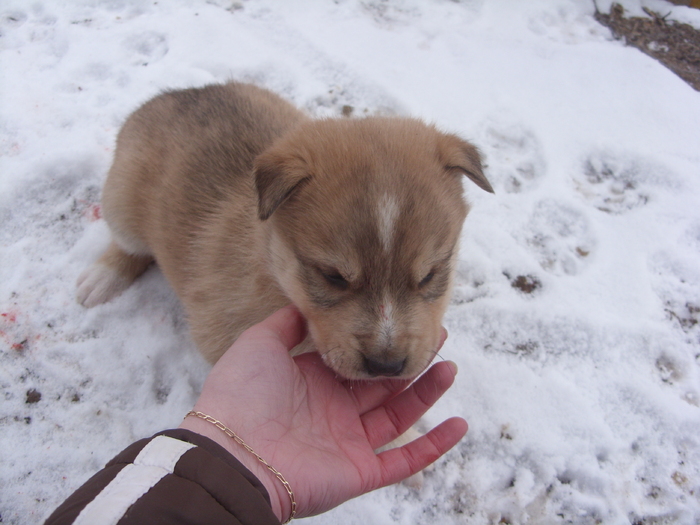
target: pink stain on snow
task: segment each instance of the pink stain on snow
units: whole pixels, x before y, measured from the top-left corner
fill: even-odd
[[[98,204],[91,204],[88,208],[86,212],[87,218],[91,221],[96,221],[102,218],[101,210],[101,206]]]
[[[16,314],[13,312],[3,312],[5,313],[0,313],[0,317],[1,317],[9,322],[13,323],[16,322]]]

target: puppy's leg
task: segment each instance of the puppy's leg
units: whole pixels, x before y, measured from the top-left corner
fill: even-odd
[[[89,308],[105,302],[120,294],[124,290],[140,275],[144,272],[153,259],[151,255],[129,254],[112,241],[104,254],[80,275],[77,282],[77,301],[84,306]]]
[[[391,449],[400,447],[409,443],[422,436],[423,435],[415,426],[409,428],[406,432],[398,437],[393,441],[375,451],[378,453]],[[423,486],[424,478],[423,471],[421,471],[402,481],[403,485],[416,490],[420,490]]]

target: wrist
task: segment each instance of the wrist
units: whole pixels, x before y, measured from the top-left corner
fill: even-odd
[[[179,427],[204,436],[219,444],[256,477],[265,488],[269,496],[272,511],[282,523],[288,519],[291,513],[291,503],[289,495],[280,480],[262,463],[250,452],[214,424],[194,416],[189,416],[184,419]]]

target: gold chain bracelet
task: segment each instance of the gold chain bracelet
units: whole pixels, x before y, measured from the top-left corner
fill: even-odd
[[[282,484],[286,490],[289,496],[291,504],[291,513],[288,519],[282,523],[287,524],[295,517],[296,511],[296,502],[294,494],[289,483],[282,474],[258,454],[237,435],[220,421],[204,413],[196,411],[189,411],[185,417],[192,416],[202,419],[214,425],[250,453],[268,469],[272,472],[275,476]]]

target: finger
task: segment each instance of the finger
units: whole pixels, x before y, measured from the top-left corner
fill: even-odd
[[[413,379],[385,379],[374,381],[347,381],[345,384],[347,391],[354,400],[360,415],[376,408],[409,386]],[[447,338],[447,332],[443,326],[440,341],[434,353],[437,354]]]
[[[456,417],[448,419],[424,436],[402,447],[389,450],[381,453],[377,457],[380,462],[381,473],[379,485],[371,490],[400,482],[425,468],[441,457],[462,439],[468,430],[467,422],[463,418]]]
[[[377,449],[402,434],[422,416],[444,393],[453,384],[457,366],[448,361],[435,364],[409,388],[388,402],[365,414],[361,418],[370,445],[373,449]]]
[[[302,342],[306,335],[306,326],[304,318],[296,307],[290,305],[280,309],[266,319],[245,331],[240,337],[239,341],[267,347],[274,345],[274,343],[279,343],[279,347],[289,351],[297,345]]]

